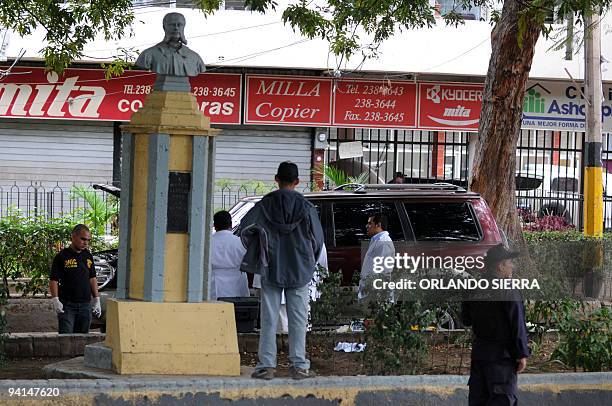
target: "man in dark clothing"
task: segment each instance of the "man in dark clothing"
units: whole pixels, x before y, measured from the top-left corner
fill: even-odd
[[[474,337],[472,348],[469,387],[469,406],[517,405],[517,374],[525,370],[529,353],[524,306],[520,296],[517,292],[490,291],[477,294],[474,301],[462,302],[462,316],[464,325],[472,327]],[[486,277],[506,279],[511,278],[514,267],[511,259],[518,256],[518,252],[508,250],[500,243],[488,251],[485,259]]]
[[[93,313],[99,318],[101,314],[100,299],[98,293],[96,275],[93,257],[87,248],[91,237],[89,229],[83,224],[76,225],[71,234],[71,245],[58,253],[55,257],[52,265],[50,279],[50,292],[52,297],[54,309],[58,315],[58,326],[59,334],[88,333],[91,321],[92,308],[90,303],[92,294],[94,298]]]
[[[241,222],[241,238],[247,249],[240,270],[261,274],[261,326],[258,355],[259,361],[252,377],[260,379],[272,379],[275,374],[277,350],[276,343],[277,322],[281,303],[281,296],[284,290],[288,319],[290,374],[295,379],[302,379],[314,376],[305,352],[309,293],[308,284],[311,280],[323,245],[323,232],[315,207],[300,194],[294,190],[299,182],[297,165],[290,162],[284,162],[279,165],[275,179],[280,189],[264,196],[245,216]]]

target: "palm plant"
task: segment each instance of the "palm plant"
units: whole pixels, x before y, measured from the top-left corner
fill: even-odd
[[[116,219],[119,209],[118,201],[113,199],[106,200],[90,187],[80,186],[73,186],[71,190],[71,199],[83,199],[88,205],[90,209],[81,208],[82,214],[85,224],[89,226],[94,234],[98,236],[105,235],[106,225]]]
[[[344,184],[350,183],[354,183],[361,184],[366,183],[369,179],[369,173],[366,171],[361,173],[355,177],[347,175],[344,171],[333,166],[327,165],[320,165],[313,171],[317,174],[323,175],[325,179],[329,181],[331,187],[337,187]]]

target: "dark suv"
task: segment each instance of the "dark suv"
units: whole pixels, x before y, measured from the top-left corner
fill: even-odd
[[[445,183],[429,184],[345,185],[333,191],[305,193],[305,197],[317,208],[324,231],[330,271],[343,273],[343,285],[351,285],[354,274],[361,271],[361,243],[368,240],[365,227],[368,217],[375,213],[384,213],[389,221],[389,233],[394,242],[402,242],[412,251],[432,254],[432,250],[443,256],[476,256],[484,254],[489,247],[503,242],[504,238],[486,202],[476,193],[466,192],[463,188]],[[105,287],[113,284],[107,279],[115,277],[115,271],[108,268],[116,267],[116,250],[94,253],[94,259],[104,261],[96,264],[96,269],[102,272],[98,279]],[[231,208],[234,230],[238,229],[240,221],[262,196],[244,198]],[[94,188],[104,190],[119,196],[118,188],[95,185]]]
[[[389,234],[394,242],[403,242],[408,251],[446,256],[482,256],[488,248],[505,241],[488,206],[479,194],[468,192],[463,188],[446,183],[423,184],[345,185],[333,191],[307,193],[303,194],[317,208],[324,231],[330,272],[342,271],[344,284],[349,285],[361,267],[361,243],[368,240],[365,227],[369,216],[377,213],[384,213],[389,221]],[[238,230],[239,222],[262,196],[244,198],[231,209],[234,230]]]

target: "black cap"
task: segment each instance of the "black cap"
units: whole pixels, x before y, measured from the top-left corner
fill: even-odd
[[[285,161],[280,164],[278,168],[276,176],[277,176],[279,181],[291,183],[298,179],[298,166],[294,163],[289,161]]]
[[[489,268],[507,259],[511,259],[516,258],[520,256],[520,251],[511,250],[500,243],[493,247],[488,250],[485,257],[485,265]]]

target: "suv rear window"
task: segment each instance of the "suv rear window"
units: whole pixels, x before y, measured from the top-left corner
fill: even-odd
[[[481,237],[479,231],[473,212],[469,204],[466,202],[457,203],[453,202],[425,202],[421,203],[404,203],[414,234],[416,241],[479,241]]]
[[[354,201],[350,202],[333,202],[333,211],[335,230],[335,247],[358,246],[361,241],[369,239],[366,232],[366,225],[368,218],[374,214],[379,213],[386,215],[389,225],[389,234],[393,241],[404,241],[404,235],[400,219],[394,202],[368,201],[363,201],[357,202]]]

